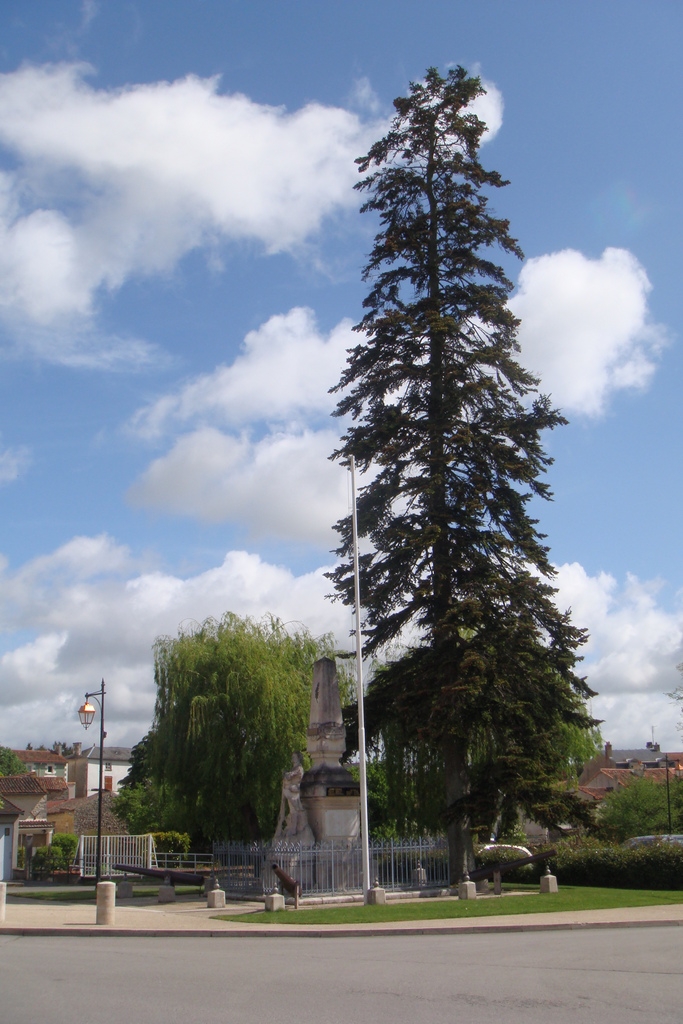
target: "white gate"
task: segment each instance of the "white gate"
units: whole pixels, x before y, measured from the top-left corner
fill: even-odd
[[[101,863],[100,878],[107,878],[121,875],[125,872],[114,869],[114,865],[119,863],[137,867],[151,868],[157,866],[155,843],[151,833],[137,836],[121,835],[102,835],[101,840]],[[84,835],[80,837],[76,858],[80,871],[81,877],[95,877],[97,856],[97,836]]]

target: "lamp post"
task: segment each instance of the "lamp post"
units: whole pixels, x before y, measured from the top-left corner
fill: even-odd
[[[670,797],[669,774],[669,766],[670,762],[668,752],[665,756],[666,776],[666,786],[667,802],[668,822],[669,834],[672,835],[672,828],[671,805]]]
[[[91,697],[96,700],[100,708],[100,731],[99,764],[98,807],[95,877],[96,884],[100,882],[101,868],[102,811],[103,797],[103,752],[104,740],[107,734],[104,730],[104,709],[105,683],[103,678],[100,690],[85,694],[85,702],[79,709],[78,714],[82,725],[87,730],[92,723],[96,712],[95,707],[89,703]]]

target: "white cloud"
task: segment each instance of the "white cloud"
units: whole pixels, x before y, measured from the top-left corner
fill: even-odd
[[[487,124],[487,132],[483,135],[482,144],[492,141],[502,126],[504,107],[503,95],[496,85],[488,80],[482,79],[482,84],[486,91],[483,95],[479,96],[469,105],[469,109],[481,120]]]
[[[180,437],[169,453],[154,461],[129,491],[128,498],[134,506],[152,508],[215,522],[236,521],[245,525],[251,538],[264,535],[284,537],[328,547],[334,544],[333,524],[346,513],[347,474],[339,465],[330,463],[328,458],[339,440],[333,430],[290,432],[271,432],[256,443],[244,435],[233,437],[208,426]]]
[[[349,647],[350,614],[344,607],[324,600],[331,587],[321,569],[299,576],[243,551],[230,551],[221,565],[187,578],[147,568],[133,561],[128,550],[106,537],[78,538],[52,553],[31,561],[12,574],[6,567],[0,572],[0,620],[5,637],[5,652],[0,659],[0,744],[22,745],[29,741],[50,743],[57,738],[80,738],[76,710],[81,696],[104,676],[108,687],[108,731],[112,742],[136,742],[151,724],[154,700],[152,645],[158,635],[175,635],[180,623],[220,616],[227,610],[257,618],[269,612],[290,623],[304,622],[315,635],[335,631],[339,643]]]
[[[0,624],[4,637],[0,668],[0,742],[11,745],[77,738],[80,730],[75,715],[81,696],[104,676],[108,684],[109,732],[112,742],[135,742],[150,725],[154,699],[151,644],[158,635],[175,635],[179,625],[229,611],[256,617],[271,612],[286,622],[304,622],[315,635],[333,631],[340,647],[350,648],[351,611],[324,598],[331,588],[322,568],[298,576],[245,551],[229,551],[222,564],[186,578],[149,567],[109,537],[77,537],[63,547],[26,563],[14,572],[0,564]],[[678,749],[682,744],[675,727],[680,713],[663,695],[681,680],[674,666],[683,659],[683,610],[668,611],[659,604],[656,585],[629,578],[622,587],[607,573],[591,577],[579,564],[563,565],[558,572],[559,606],[573,606],[573,620],[592,632],[582,669],[600,696],[593,701],[593,714],[606,720],[602,733],[618,747],[640,746],[649,738],[652,724],[664,749]]]
[[[318,331],[312,311],[295,307],[286,314],[273,316],[258,329],[247,334],[241,352],[230,366],[219,366],[213,373],[202,375],[189,382],[175,394],[164,396],[136,414],[131,423],[131,430],[149,439],[160,436],[171,427],[198,421],[235,427],[258,422],[283,423],[302,420],[308,423],[330,415],[336,404],[336,398],[328,394],[329,388],[337,382],[345,363],[347,350],[360,342],[349,320],[343,320],[325,336]]]
[[[335,542],[332,526],[346,511],[346,472],[328,460],[339,441],[340,422],[330,418],[337,401],[328,389],[339,380],[348,349],[359,342],[348,321],[343,321],[324,336],[317,328],[312,311],[296,308],[284,315],[274,316],[246,337],[242,350],[233,363],[190,381],[176,393],[164,396],[136,414],[130,428],[144,438],[157,439],[180,428],[193,428],[179,436],[167,453],[155,459],[129,491],[129,500],[135,505],[217,522],[228,520],[244,523],[252,536],[282,536],[330,548]]]
[[[25,446],[3,448],[0,446],[0,485],[15,481],[27,467],[30,461],[30,456],[29,449]]]
[[[679,714],[664,695],[679,686],[681,680],[675,666],[683,660],[683,606],[669,612],[658,603],[658,593],[662,585],[660,581],[641,581],[630,574],[622,587],[612,575],[603,573],[590,577],[579,563],[560,566],[556,583],[559,589],[558,603],[561,608],[571,607],[574,624],[589,628],[590,640],[583,650],[585,660],[579,671],[586,674],[589,685],[600,694],[593,702],[594,716],[606,719],[605,739],[617,738],[615,745],[626,747],[643,746],[650,737],[650,726],[656,726],[656,738],[667,742],[672,750],[681,740],[676,738],[675,727]]]
[[[45,327],[93,315],[99,289],[117,290],[131,275],[168,273],[188,250],[220,240],[256,242],[268,253],[291,251],[315,234],[326,216],[356,206],[354,157],[364,151],[377,130],[349,111],[312,103],[295,112],[259,104],[240,94],[220,95],[217,80],[193,77],[111,90],[93,88],[84,78],[92,70],[81,64],[26,66],[0,77],[0,141],[17,158],[18,166],[0,178],[0,309],[9,320]]]
[[[520,273],[518,290],[510,301],[511,310],[523,321],[519,334],[523,364],[541,377],[541,387],[562,409],[595,417],[602,414],[612,393],[623,388],[645,388],[654,373],[658,353],[667,340],[663,327],[651,322],[647,302],[651,286],[644,269],[631,253],[623,249],[607,248],[599,259],[591,259],[574,250],[565,250],[529,260]]]

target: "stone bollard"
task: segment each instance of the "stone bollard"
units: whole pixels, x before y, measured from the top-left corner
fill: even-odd
[[[109,881],[106,881],[97,883],[96,890],[96,925],[113,926],[115,923],[115,909],[116,883]]]
[[[469,899],[477,899],[476,884],[469,879],[469,874],[465,874],[458,887],[458,896],[460,900]]]
[[[171,884],[164,884],[159,886],[158,895],[158,903],[170,903],[176,901],[176,894],[175,887]]]
[[[386,890],[377,883],[367,892],[367,905],[386,905]]]
[[[549,863],[546,867],[546,873],[541,877],[540,884],[540,894],[553,893],[558,893],[558,885],[556,876],[551,874]]]
[[[0,922],[4,922],[6,918],[6,891],[7,887],[5,882],[0,882]]]
[[[265,896],[265,912],[271,912],[285,909],[285,897],[279,893],[273,893]]]
[[[218,881],[215,877],[214,879],[213,888],[207,892],[207,909],[220,909],[225,908],[226,903],[224,890],[220,889]]]
[[[118,899],[129,899],[133,897],[133,881],[125,877],[118,882],[116,893]]]

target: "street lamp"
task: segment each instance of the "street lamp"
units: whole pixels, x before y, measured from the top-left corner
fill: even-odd
[[[91,697],[96,700],[100,708],[100,731],[99,764],[98,811],[95,877],[96,884],[100,882],[101,868],[102,811],[103,801],[103,756],[104,740],[107,734],[104,730],[104,707],[105,683],[103,678],[100,690],[85,694],[85,702],[79,709],[78,713],[81,723],[86,730],[92,724],[96,711],[95,707],[89,702]]]

